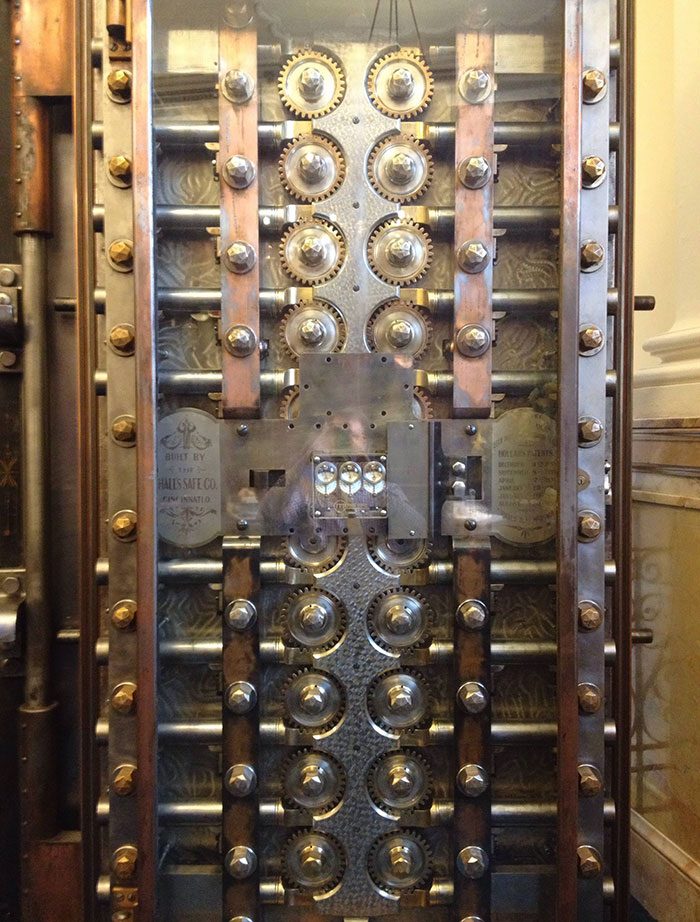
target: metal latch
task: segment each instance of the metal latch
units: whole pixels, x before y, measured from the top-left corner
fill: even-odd
[[[17,656],[19,652],[17,648],[19,636],[19,622],[21,611],[25,598],[24,584],[25,574],[24,569],[0,569],[0,648],[5,655]]]

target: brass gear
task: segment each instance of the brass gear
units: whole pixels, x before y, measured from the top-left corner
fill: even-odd
[[[401,667],[382,672],[373,679],[367,690],[367,706],[370,717],[376,728],[385,734],[396,738],[402,733],[407,733],[427,727],[431,723],[432,697],[425,676],[413,669]]]
[[[367,777],[367,787],[370,798],[379,809],[397,818],[406,812],[421,809],[431,801],[433,793],[433,778],[431,766],[419,752],[409,749],[384,752],[374,760],[370,766]],[[391,773],[404,768],[404,787],[397,790],[393,788]]]
[[[417,419],[432,419],[434,415],[432,403],[428,394],[420,387],[414,387],[413,400],[413,416]]]
[[[374,597],[369,606],[367,614],[367,628],[369,635],[376,647],[391,655],[406,655],[429,644],[431,639],[431,631],[434,624],[434,614],[425,597],[414,589],[397,586],[384,589]]]
[[[376,839],[370,848],[368,856],[368,868],[370,876],[379,890],[394,896],[410,893],[425,886],[432,875],[432,852],[428,843],[424,837],[412,831],[403,829],[386,833]]]
[[[284,645],[311,649],[315,654],[329,651],[336,647],[347,631],[347,614],[341,601],[327,590],[315,588],[299,588],[287,597],[280,611],[282,617]]]
[[[304,202],[318,202],[331,196],[341,184],[345,176],[346,170],[345,161],[341,152],[329,139],[317,134],[298,136],[285,148],[280,157],[278,168],[282,184],[292,195]]]
[[[369,263],[374,273],[382,280],[389,284],[403,286],[414,283],[428,271],[433,256],[433,245],[429,236],[421,226],[411,219],[401,218],[394,218],[378,226],[369,239],[367,253]]]
[[[283,269],[294,279],[307,285],[320,284],[327,281],[337,274],[344,260],[345,246],[343,239],[337,229],[327,221],[315,218],[299,220],[290,226],[285,233],[280,244],[280,258]]]
[[[367,544],[368,552],[371,558],[382,571],[391,574],[397,575],[404,571],[424,567],[430,557],[432,546],[426,539],[411,538],[405,539],[392,539],[387,536],[369,538]]]
[[[326,535],[313,533],[309,535],[298,534],[283,539],[283,550],[285,562],[290,566],[318,574],[328,572],[338,564],[343,557],[348,545],[348,541],[346,537],[338,535]]]
[[[282,697],[285,707],[284,723],[299,730],[312,733],[315,737],[324,735],[336,728],[344,716],[345,706],[345,695],[344,690],[336,678],[326,671],[313,667],[306,667],[291,674],[284,683],[282,689]]]
[[[402,203],[414,200],[424,193],[432,182],[434,167],[432,156],[428,148],[412,135],[400,134],[389,136],[375,146],[368,160],[368,177],[371,184],[381,196],[393,202]]]
[[[295,115],[302,118],[318,118],[331,112],[343,98],[345,87],[345,77],[338,63],[330,56],[324,53],[311,50],[303,50],[292,55],[283,66],[278,79],[278,86],[282,103]]]
[[[290,420],[298,419],[299,407],[299,387],[295,385],[286,391],[280,403],[279,414],[280,418]]]
[[[415,359],[420,358],[431,343],[433,330],[432,319],[428,311],[410,302],[397,299],[383,304],[373,312],[367,323],[367,342],[373,352],[410,355]]]
[[[279,323],[279,333],[283,350],[296,362],[301,353],[333,353],[342,351],[347,338],[347,330],[344,319],[339,311],[327,302],[318,300],[301,302],[288,308]],[[308,324],[308,333],[319,337],[316,343],[304,342],[305,331],[304,324]]]
[[[294,752],[284,761],[280,772],[283,785],[283,796],[286,805],[293,809],[302,809],[312,811],[315,818],[323,817],[332,812],[342,799],[346,784],[346,772],[342,765],[336,758],[325,752],[304,747]],[[304,779],[304,772],[316,768],[317,778]]]
[[[345,852],[339,841],[328,833],[310,829],[299,831],[290,837],[284,847],[283,858],[283,882],[285,889],[302,890],[316,894],[332,892],[341,882],[347,863]]]
[[[407,119],[423,111],[431,100],[434,88],[433,75],[418,48],[402,48],[378,58],[370,71],[367,82],[367,91],[375,107],[388,116]]]

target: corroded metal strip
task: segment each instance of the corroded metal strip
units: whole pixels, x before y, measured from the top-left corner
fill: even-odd
[[[249,75],[252,80],[257,81],[257,32],[253,29],[234,30],[223,24],[219,34],[219,112],[220,124],[218,161],[220,176],[230,156],[242,155],[252,163],[257,174],[248,188],[236,189],[222,179],[220,183],[221,206],[220,236],[222,280],[221,333],[224,344],[227,330],[234,324],[248,326],[255,336],[254,349],[247,355],[237,356],[222,348],[223,392],[223,416],[245,418],[259,416],[260,395],[259,308],[259,260],[258,209],[258,105],[257,82],[249,101],[232,103],[221,90],[228,70],[239,70]],[[256,263],[246,272],[235,272],[227,267],[226,250],[235,241],[244,241],[254,249]]]
[[[490,345],[478,356],[463,355],[458,348],[458,333],[465,325],[478,324],[492,334],[492,311],[491,304],[493,247],[493,183],[491,178],[480,188],[468,189],[459,179],[459,166],[463,160],[476,156],[485,157],[493,171],[494,165],[493,85],[485,101],[470,103],[457,92],[455,145],[455,212],[454,231],[455,253],[467,241],[481,241],[489,253],[488,265],[480,272],[469,273],[462,270],[458,261],[455,265],[454,346],[453,358],[454,368],[453,408],[455,416],[489,416],[491,408],[491,371],[492,359]],[[494,34],[483,32],[466,32],[456,36],[456,72],[458,81],[471,69],[482,69],[493,81],[494,61]]]

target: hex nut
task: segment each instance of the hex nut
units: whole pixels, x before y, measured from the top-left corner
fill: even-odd
[[[460,626],[469,630],[479,630],[485,625],[488,619],[488,611],[486,607],[480,600],[472,599],[467,599],[460,604],[457,610],[457,619]]]
[[[592,445],[600,441],[604,431],[603,424],[597,418],[591,417],[584,417],[579,420],[579,443],[587,445]]]
[[[257,866],[257,858],[255,853],[251,848],[241,845],[230,848],[226,855],[224,861],[226,869],[230,875],[236,879],[245,879],[251,876],[254,872]]]
[[[253,625],[257,617],[257,610],[254,604],[246,599],[236,599],[228,604],[224,611],[224,619],[226,623],[232,630],[241,631],[245,630]]]
[[[580,263],[582,271],[589,272],[597,270],[603,263],[605,259],[605,247],[596,241],[589,241],[583,244],[580,254]]]
[[[580,710],[584,713],[590,714],[598,712],[602,704],[602,696],[599,688],[595,685],[588,683],[580,683],[578,686],[578,697]]]
[[[601,776],[599,772],[594,766],[586,764],[578,765],[579,789],[582,796],[587,797],[592,797],[601,794],[603,790],[603,785]]]
[[[135,512],[131,510],[121,510],[112,517],[112,531],[115,537],[123,541],[135,540],[137,527],[137,517]]]
[[[234,155],[227,160],[223,165],[222,174],[225,181],[231,186],[236,189],[244,189],[250,186],[256,177],[256,169],[254,164],[247,157],[240,155]]]
[[[244,241],[233,241],[224,252],[223,257],[224,263],[229,270],[237,274],[244,274],[248,272],[255,266],[257,258],[255,250],[250,244]]]
[[[603,624],[603,611],[595,602],[585,601],[579,603],[579,625],[583,630],[590,631],[598,629]]]
[[[242,763],[238,763],[229,767],[224,776],[224,784],[227,790],[232,796],[239,797],[244,797],[250,794],[255,788],[257,784],[257,778],[256,773],[252,766]]]
[[[598,876],[602,869],[602,859],[598,850],[591,846],[586,845],[582,845],[577,848],[578,865],[579,875],[583,878],[589,879]]]
[[[466,357],[474,358],[483,355],[488,349],[491,343],[491,337],[489,331],[483,326],[479,324],[465,324],[458,332],[456,338],[456,343],[458,351]]]
[[[234,69],[227,72],[223,80],[222,89],[223,94],[232,102],[236,104],[243,104],[248,102],[252,99],[255,88],[255,82],[248,74],[240,70]]]
[[[254,708],[257,701],[257,693],[255,687],[250,683],[246,681],[237,681],[230,684],[227,688],[225,694],[225,699],[226,705],[231,712],[235,714],[242,715],[249,712]]]
[[[468,189],[475,190],[482,188],[487,184],[491,177],[492,173],[491,167],[487,159],[482,155],[463,158],[458,167],[458,177],[461,183]]]
[[[132,179],[132,163],[130,158],[124,155],[116,155],[109,158],[107,166],[109,177],[116,182],[117,185],[126,187],[131,185]]]
[[[133,261],[134,257],[132,241],[124,238],[119,238],[110,243],[107,250],[107,256],[111,266],[119,271],[127,272],[133,270]]]
[[[128,796],[135,790],[136,769],[135,765],[127,763],[117,766],[113,773],[110,788],[113,792],[119,796]]]
[[[468,713],[474,715],[481,713],[485,710],[488,704],[488,691],[482,683],[474,681],[469,681],[462,684],[458,690],[457,695],[458,700],[463,709]]]
[[[107,75],[107,84],[108,92],[113,101],[124,103],[128,102],[131,98],[132,82],[132,75],[130,71],[125,69],[117,69],[110,71]]]
[[[589,324],[581,329],[579,333],[579,351],[585,354],[595,354],[601,349],[605,341],[604,333],[599,327]]]
[[[137,606],[133,600],[125,599],[118,602],[113,606],[111,614],[111,621],[114,628],[121,630],[127,630],[133,626],[136,618]]]
[[[129,323],[121,323],[116,325],[110,330],[109,337],[109,343],[113,350],[119,354],[124,355],[134,354],[135,332],[133,325]]]
[[[21,589],[21,581],[19,577],[15,576],[6,576],[2,582],[2,591],[8,596],[13,596],[18,594]]]
[[[122,715],[127,715],[134,712],[136,705],[136,696],[137,686],[132,682],[123,682],[115,686],[110,697],[111,705],[114,711]]]
[[[248,356],[254,352],[257,344],[257,337],[255,331],[247,325],[240,324],[229,327],[225,333],[223,338],[225,347],[230,354],[240,358]]]
[[[602,523],[600,518],[596,513],[589,511],[585,511],[579,514],[578,523],[578,531],[579,539],[590,541],[596,539],[601,533],[603,529]]]
[[[484,793],[488,788],[489,782],[488,774],[485,768],[477,764],[465,764],[459,770],[457,777],[457,782],[460,789],[466,796],[473,797],[477,797]]]
[[[478,846],[466,846],[458,853],[457,860],[457,866],[461,873],[466,877],[473,880],[483,877],[487,870],[489,865],[489,861],[488,856],[484,850]]]
[[[116,849],[112,857],[112,869],[115,876],[122,880],[132,878],[136,873],[138,857],[138,852],[135,846],[127,845]]]
[[[586,70],[583,75],[583,98],[584,102],[589,103],[597,102],[604,97],[607,90],[607,79],[604,73],[600,70],[591,68]]]
[[[598,156],[592,155],[585,158],[582,163],[582,184],[584,188],[590,189],[598,187],[605,179],[606,171],[606,165],[604,160]]]
[[[474,274],[484,271],[490,260],[490,254],[488,248],[484,242],[478,239],[465,241],[460,247],[457,254],[457,261],[460,268],[467,273]]]
[[[123,415],[116,418],[113,422],[111,428],[111,434],[113,438],[118,444],[128,446],[133,445],[136,440],[136,422],[134,416]]]

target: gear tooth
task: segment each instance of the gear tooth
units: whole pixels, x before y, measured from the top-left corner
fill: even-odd
[[[279,323],[278,332],[281,346],[284,351],[294,362],[298,362],[299,355],[292,347],[287,336],[287,328],[293,316],[298,312],[307,308],[314,307],[319,310],[326,312],[332,316],[336,325],[336,342],[331,352],[336,353],[343,350],[347,337],[347,327],[344,319],[340,312],[334,306],[327,302],[318,300],[300,302],[287,308]]]
[[[431,71],[420,52],[410,48],[400,49],[400,50],[388,53],[377,60],[370,71],[367,82],[367,91],[374,106],[385,115],[407,119],[425,110],[432,98],[434,91],[434,79]],[[392,60],[397,61],[408,61],[424,74],[425,80],[425,90],[419,102],[413,107],[409,109],[400,109],[393,107],[390,102],[381,98],[376,92],[376,79],[382,68]]]
[[[294,751],[282,762],[280,774],[283,780],[283,797],[291,808],[298,808],[299,805],[285,785],[296,762],[311,754],[320,755],[332,765],[337,774],[339,781],[334,797],[323,804],[321,811],[314,814],[316,816],[324,816],[332,812],[342,799],[347,781],[347,777],[345,769],[341,762],[333,756],[325,751],[316,750],[312,747],[304,747]]]
[[[426,419],[432,419],[434,416],[434,412],[431,399],[421,387],[414,387],[414,397],[420,406],[423,412],[421,418]]]
[[[424,808],[432,799],[434,792],[434,780],[432,766],[417,750],[411,749],[391,750],[383,752],[372,761],[367,776],[367,787],[370,798],[376,806],[382,809],[388,809],[395,811],[397,815],[405,815]],[[425,788],[420,798],[411,806],[407,808],[402,808],[387,804],[382,798],[376,788],[374,779],[378,766],[386,759],[397,753],[418,763],[423,770],[425,781]]]
[[[286,147],[281,154],[278,164],[278,169],[282,185],[291,195],[304,202],[316,202],[325,200],[334,194],[345,179],[346,171],[345,160],[340,150],[333,142],[321,135],[314,134],[310,135],[297,135]],[[297,146],[305,142],[312,142],[326,149],[331,155],[335,164],[336,172],[335,180],[327,190],[317,194],[306,192],[291,181],[287,169],[287,161]]]
[[[347,857],[341,844],[336,837],[324,831],[300,830],[290,836],[284,846],[283,859],[283,883],[287,889],[303,889],[315,893],[324,893],[332,891],[341,881],[347,865]],[[289,854],[297,841],[308,836],[312,832],[321,836],[332,843],[336,849],[339,860],[339,867],[334,875],[320,887],[303,887],[294,875],[289,866]]]
[[[401,204],[414,200],[424,194],[432,183],[434,172],[434,162],[430,150],[420,141],[412,135],[404,133],[391,135],[380,142],[374,148],[368,160],[367,173],[370,183],[377,193],[387,200]],[[419,152],[424,159],[425,165],[425,175],[422,182],[414,191],[407,193],[393,192],[383,186],[375,170],[376,163],[381,153],[388,147],[402,144],[409,145]]]
[[[288,692],[294,682],[303,675],[318,674],[329,680],[330,684],[334,686],[339,693],[340,703],[336,711],[325,723],[316,725],[305,725],[296,720],[287,709],[284,719],[286,723],[300,730],[317,735],[322,735],[331,731],[341,720],[345,712],[347,700],[344,688],[332,673],[314,666],[306,666],[292,672],[285,680],[282,686],[282,697],[285,701]]]
[[[435,622],[435,615],[425,596],[412,587],[394,586],[383,590],[372,599],[367,612],[367,626],[368,632],[378,646],[387,653],[397,654],[401,657],[409,656],[416,650],[428,646],[431,640]],[[419,602],[425,614],[425,623],[422,635],[409,645],[402,647],[393,646],[380,636],[374,621],[374,616],[383,599],[396,593],[414,598]]]
[[[300,560],[298,550],[296,558],[290,546],[290,538],[283,538],[283,553],[285,562],[290,566],[316,574],[325,573],[334,567],[342,558],[348,546],[348,539],[344,536],[329,536],[329,540],[333,543],[327,556],[318,561]],[[298,386],[295,385],[296,392],[298,396]]]
[[[370,876],[374,883],[380,890],[396,895],[408,894],[422,888],[433,875],[433,853],[425,837],[411,830],[400,829],[385,833],[375,840],[370,848],[368,856],[368,868]],[[380,875],[376,866],[377,853],[384,842],[399,835],[402,840],[411,840],[419,845],[425,857],[425,868],[417,880],[408,887],[393,887]]]
[[[370,236],[367,247],[367,256],[370,266],[377,277],[389,284],[403,286],[414,283],[424,276],[429,269],[432,261],[433,251],[432,241],[421,225],[412,219],[402,218],[394,218],[379,225]],[[374,259],[372,251],[379,238],[390,229],[395,227],[408,228],[415,231],[417,236],[420,236],[424,249],[424,259],[413,275],[399,279],[397,276],[393,276],[388,272],[384,272]]]
[[[424,675],[419,671],[410,667],[398,666],[383,671],[374,677],[367,689],[367,707],[371,718],[378,726],[390,733],[397,733],[401,735],[410,734],[414,731],[424,729],[431,721],[431,715],[434,709],[434,698],[429,684]],[[390,725],[377,714],[373,705],[373,692],[376,687],[387,675],[400,675],[398,674],[411,676],[422,689],[426,698],[426,713],[420,720],[408,727],[398,729]]]
[[[374,331],[377,325],[377,321],[385,314],[394,311],[403,311],[419,316],[425,330],[425,336],[417,351],[410,353],[415,361],[423,355],[432,342],[433,328],[432,317],[428,311],[416,305],[412,302],[393,299],[376,309],[367,322],[368,339],[371,351],[378,352]]]
[[[285,232],[279,246],[280,261],[283,269],[295,280],[305,284],[318,285],[326,282],[335,276],[340,269],[345,259],[345,244],[341,235],[333,225],[326,221],[318,219],[303,218],[290,226]],[[337,244],[337,259],[333,267],[324,275],[311,279],[300,272],[296,272],[289,262],[286,255],[286,246],[293,233],[305,225],[313,225],[321,227],[333,236]]]
[[[337,61],[325,53],[308,50],[303,50],[293,54],[287,61],[283,67],[278,78],[278,88],[282,103],[294,114],[303,118],[319,118],[331,112],[342,100],[345,88],[345,77]],[[334,93],[326,106],[315,109],[305,108],[301,101],[295,101],[288,93],[287,79],[293,67],[302,60],[322,62],[332,73],[335,81]]]
[[[283,625],[283,640],[286,646],[299,647],[307,646],[315,653],[323,653],[331,650],[336,647],[347,632],[348,622],[347,613],[345,607],[340,599],[328,590],[314,587],[301,587],[288,595],[280,609],[280,614]],[[305,596],[313,596],[313,595],[325,597],[331,600],[337,613],[337,623],[336,628],[331,636],[321,643],[313,644],[302,644],[293,634],[289,626],[288,619],[290,607],[293,600]]]
[[[412,539],[418,543],[419,549],[418,553],[404,561],[399,563],[396,557],[394,564],[386,559],[387,555],[383,557],[379,551],[379,539],[375,538],[369,538],[367,544],[367,549],[371,558],[382,571],[394,575],[399,575],[405,571],[409,572],[414,569],[423,566],[430,558],[433,548],[432,543],[426,540],[418,541],[418,539]]]

